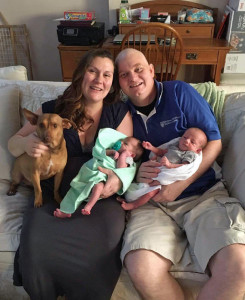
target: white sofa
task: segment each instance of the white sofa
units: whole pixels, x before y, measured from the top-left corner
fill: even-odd
[[[44,101],[56,98],[70,84],[63,82],[37,82],[24,80],[20,81],[0,79],[0,191],[0,300],[27,300],[29,298],[22,287],[16,287],[12,285],[13,262],[14,254],[18,246],[23,214],[27,205],[28,200],[32,194],[32,190],[22,185],[16,195],[11,197],[5,195],[9,185],[10,175],[10,171],[13,160],[7,149],[7,141],[11,135],[15,133],[20,127],[25,122],[21,112],[21,108],[26,107],[34,112],[40,105]],[[228,186],[232,196],[237,196],[245,208],[245,95],[245,88],[245,84],[237,86],[219,86],[216,90],[225,90],[226,96],[222,116],[222,138],[224,142],[224,154],[222,157],[223,163],[224,177],[227,181]],[[173,272],[173,274],[184,288],[187,300],[195,299],[200,287],[208,278],[206,275],[192,274],[189,272]],[[111,300],[139,300],[140,298],[133,286],[124,268]]]

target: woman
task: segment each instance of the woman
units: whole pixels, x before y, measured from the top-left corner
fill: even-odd
[[[14,280],[17,285],[23,285],[32,300],[54,300],[59,295],[66,295],[67,299],[101,300],[110,298],[120,273],[121,265],[119,257],[121,245],[121,238],[124,228],[124,213],[119,204],[113,197],[99,201],[91,217],[82,216],[79,211],[68,220],[63,220],[53,217],[53,211],[59,206],[52,198],[52,184],[50,180],[43,182],[43,196],[45,203],[41,208],[29,208],[24,217],[18,257],[16,254]],[[113,80],[114,70],[114,64],[110,53],[101,49],[91,51],[84,55],[73,76],[72,83],[58,99],[44,103],[37,113],[50,113],[55,112],[73,121],[78,129],[64,129],[64,135],[66,140],[68,153],[68,160],[61,188],[61,193],[63,197],[68,190],[70,181],[77,173],[83,163],[91,158],[91,151],[100,128],[110,127],[130,136],[132,135],[132,119],[125,104],[118,99],[118,89]],[[34,134],[35,127],[28,123],[9,140],[9,150],[14,156],[18,156],[25,152],[31,156],[37,157],[47,149]],[[112,183],[110,173],[102,193],[104,197],[115,193],[120,187],[118,181]]]

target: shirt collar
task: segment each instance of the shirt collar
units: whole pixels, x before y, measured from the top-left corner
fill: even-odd
[[[157,91],[157,100],[155,104],[155,108],[160,104],[162,97],[164,88],[163,87],[163,83],[161,82],[156,81],[158,80],[154,80],[154,83],[156,87]],[[130,110],[132,114],[139,113],[135,108],[133,104],[132,103],[129,98],[128,98],[126,102],[129,106]]]
[[[159,82],[155,80],[155,85],[157,89],[157,100],[155,106],[155,108],[159,105],[162,99],[164,89],[163,84],[162,82]]]

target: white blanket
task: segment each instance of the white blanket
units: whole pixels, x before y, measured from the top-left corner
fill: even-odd
[[[158,167],[161,171],[156,178],[152,179],[159,181],[160,185],[150,187],[147,183],[132,183],[125,194],[125,198],[128,203],[134,201],[143,195],[153,190],[157,189],[161,189],[161,185],[167,185],[179,180],[184,180],[190,177],[196,172],[199,167],[202,160],[202,150],[197,156],[197,157],[192,163],[186,164],[177,168],[168,169],[164,166]],[[163,144],[158,148],[167,149],[169,145],[176,143],[180,138],[176,138],[167,143]],[[150,158],[155,154],[150,153]]]

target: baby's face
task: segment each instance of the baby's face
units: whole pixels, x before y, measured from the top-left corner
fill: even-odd
[[[126,150],[131,152],[135,154],[136,154],[136,151],[138,143],[137,139],[130,137],[129,137],[125,138],[125,139],[121,141],[121,147],[119,151],[119,153],[120,153]]]
[[[187,130],[180,139],[179,144],[179,149],[183,151],[192,151],[196,153],[198,153],[202,147],[201,146],[201,141],[198,132],[190,130]]]

